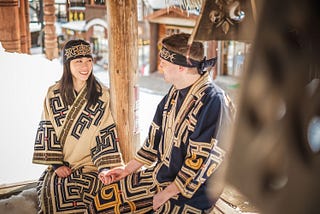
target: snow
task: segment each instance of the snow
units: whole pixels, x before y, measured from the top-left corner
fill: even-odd
[[[85,31],[85,29],[86,21],[72,21],[74,22],[69,22],[62,24],[61,23],[61,28],[64,28],[76,31],[81,31],[79,32]]]
[[[40,32],[41,30],[41,24],[39,23],[31,23],[30,22],[29,27],[31,33],[36,32]],[[58,35],[62,35],[61,23],[56,22],[55,25],[56,34]]]
[[[41,24],[39,23],[31,23],[30,22],[29,27],[31,34],[32,32],[36,32],[41,31]]]
[[[0,41],[0,53],[5,51],[5,50],[2,45]]]
[[[37,213],[37,201],[38,203],[37,193],[35,188],[31,188],[23,191],[19,194],[17,195],[13,195],[9,198],[3,199],[0,200],[0,209],[1,213],[8,214],[33,214]]]
[[[150,4],[153,9],[160,9],[165,8],[171,5],[173,3],[170,3],[167,1],[151,0],[146,1]]]
[[[1,114],[0,167],[1,171],[0,176],[0,185],[5,184],[38,179],[43,171],[47,167],[42,165],[32,164],[33,147],[37,128],[41,116],[44,98],[48,87],[61,78],[62,70],[61,61],[57,59],[51,61],[47,59],[42,55],[31,55],[5,52],[0,44],[1,83],[0,90],[2,102],[0,109]],[[148,93],[140,89],[139,121],[141,141],[145,138],[150,123],[158,103],[161,99],[161,96]],[[95,76],[102,81],[106,81],[108,77],[107,72],[100,72]],[[148,104],[142,106],[142,101]]]
[[[13,53],[9,53],[0,51],[1,77],[0,89],[2,102],[0,106],[0,112],[2,113],[1,122],[1,136],[0,165],[2,173],[0,175],[0,184],[17,182],[25,180],[31,180],[37,178],[43,170],[45,166],[36,165],[32,164],[33,145],[37,128],[41,115],[44,97],[48,86],[54,83],[54,81],[58,80],[61,73],[61,66],[58,60],[50,61],[39,55],[32,55]]]

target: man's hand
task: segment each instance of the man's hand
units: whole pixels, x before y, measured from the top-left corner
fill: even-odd
[[[103,184],[107,185],[116,181],[120,180],[128,175],[126,172],[124,167],[115,167],[115,168],[108,170],[103,170],[103,171],[99,173],[99,178],[102,182]]]
[[[124,178],[128,175],[135,171],[143,166],[143,163],[141,163],[138,161],[134,159],[130,161],[129,162],[126,166],[124,166],[116,167],[109,170],[105,170],[99,173],[99,179],[106,185],[120,180]]]
[[[167,201],[172,197],[176,195],[180,192],[177,186],[173,183],[170,184],[170,185],[166,187],[163,191],[161,191],[154,195],[153,200],[153,210],[155,211],[160,207]]]
[[[170,199],[170,197],[168,194],[167,196],[164,189],[163,191],[159,192],[158,193],[154,195],[153,200],[153,210],[155,211],[160,207],[168,200]]]
[[[72,172],[70,168],[66,166],[61,166],[55,170],[55,172],[59,177],[64,178],[72,174],[70,173]]]

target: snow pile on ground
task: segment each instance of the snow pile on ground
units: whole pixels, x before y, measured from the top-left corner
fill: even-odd
[[[31,189],[25,190],[18,195],[11,196],[10,198],[6,199],[0,200],[0,209],[1,213],[10,214],[35,214],[37,211],[37,195],[36,190],[37,189],[33,188]]]
[[[0,177],[0,184],[4,184],[37,179],[41,174],[45,166],[32,164],[32,158],[34,142],[37,128],[42,112],[44,98],[48,87],[60,78],[62,71],[62,66],[58,60],[49,61],[42,55],[33,55],[4,52],[2,47],[0,54],[1,75],[0,94],[1,103],[0,108],[1,115],[0,142],[1,147],[0,152],[0,166],[1,170]]]
[[[2,45],[0,41],[0,52],[4,52],[5,50]]]

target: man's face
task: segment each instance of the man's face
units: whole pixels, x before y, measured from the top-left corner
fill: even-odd
[[[174,64],[161,58],[160,59],[160,63],[159,68],[160,66],[160,71],[162,71],[164,76],[164,79],[165,81],[174,85],[179,81],[179,77],[181,78],[179,70],[179,65]]]

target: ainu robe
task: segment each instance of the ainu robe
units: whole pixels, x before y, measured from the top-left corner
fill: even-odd
[[[37,131],[34,148],[33,163],[49,165],[38,181],[37,189],[39,200],[39,213],[91,213],[88,209],[91,199],[96,193],[101,188],[102,184],[97,177],[100,170],[106,169],[122,165],[123,163],[117,139],[116,127],[109,109],[109,92],[107,88],[102,87],[102,94],[95,105],[88,106],[86,98],[87,90],[86,86],[82,89],[71,106],[66,106],[62,101],[58,83],[49,88],[45,99],[42,117]],[[72,174],[66,178],[59,178],[53,168],[62,165],[66,165],[71,168]]]
[[[207,72],[196,82],[192,86],[178,91],[173,86],[158,105],[153,121],[150,127],[148,137],[138,152],[135,158],[146,165],[146,169],[138,171],[117,182],[103,187],[99,193],[94,199],[93,210],[100,213],[147,213],[152,211],[152,205],[153,195],[170,184],[174,182],[181,192],[161,206],[155,213],[202,213],[206,210],[212,208],[219,196],[211,198],[207,193],[207,179],[211,177],[222,162],[229,146],[227,142],[220,140],[224,127],[228,127],[234,118],[234,107],[227,95],[216,85],[212,81]],[[217,186],[216,192],[222,193],[222,185]]]

